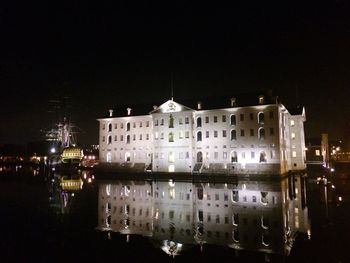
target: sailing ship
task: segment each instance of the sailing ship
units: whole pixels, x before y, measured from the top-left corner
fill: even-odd
[[[58,121],[52,125],[52,127],[45,132],[45,136],[47,141],[51,142],[50,157],[50,164],[54,166],[63,165],[75,166],[77,167],[80,163],[84,156],[82,148],[77,146],[77,142],[76,135],[78,128],[75,124],[70,121],[70,119],[65,116],[61,118],[62,114],[60,111],[67,115],[66,109],[67,105],[66,101],[58,100],[52,100],[51,103],[53,103],[56,110]]]

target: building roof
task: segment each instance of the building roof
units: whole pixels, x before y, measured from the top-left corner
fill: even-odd
[[[201,110],[222,109],[226,108],[251,106],[260,105],[276,104],[278,101],[278,97],[274,96],[270,93],[264,92],[249,92],[235,95],[218,96],[186,99],[175,99],[175,102],[179,105],[183,106],[188,110],[194,109],[198,110],[198,104],[201,103]],[[102,118],[112,118],[117,117],[136,116],[147,115],[150,113],[156,113],[160,106],[165,104],[170,101],[168,101],[161,104],[157,103],[152,103],[128,105],[129,104],[118,106],[113,109],[112,116],[107,115]],[[131,109],[129,115],[127,108]],[[263,99],[259,102],[260,97]]]

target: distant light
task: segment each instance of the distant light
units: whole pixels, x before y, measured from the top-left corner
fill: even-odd
[[[332,189],[335,189],[335,187],[336,186],[332,185]]]
[[[333,172],[336,170],[333,168],[331,168],[330,171]]]
[[[341,203],[342,200],[342,197],[340,196],[339,195],[338,199]]]
[[[91,183],[92,182],[91,178],[88,178],[88,183]]]
[[[50,151],[51,153],[55,153],[56,151],[56,149],[54,147],[50,149]]]

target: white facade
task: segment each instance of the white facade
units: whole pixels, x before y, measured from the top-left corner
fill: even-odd
[[[292,170],[305,170],[305,154],[304,127],[305,115],[304,111],[298,115],[291,115],[282,104],[264,104],[260,97],[256,106],[237,107],[233,103],[231,107],[205,110],[198,104],[197,111],[170,100],[157,107],[147,115],[132,116],[132,108],[126,111],[126,116],[116,117],[110,111],[110,117],[99,119],[100,127],[99,141],[100,147],[100,161],[131,167],[138,166],[156,172],[180,172],[238,174],[270,173],[282,174]]]

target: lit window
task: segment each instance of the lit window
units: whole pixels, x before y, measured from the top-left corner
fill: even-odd
[[[158,139],[158,132],[155,132],[155,139]]]
[[[255,152],[253,150],[251,153],[251,159],[254,159],[255,157]]]
[[[296,158],[295,157],[297,156],[296,151],[292,151],[292,157]]]
[[[320,156],[320,150],[315,150],[315,154],[316,156]]]
[[[183,137],[183,131],[180,131],[179,134],[179,139],[182,139]]]
[[[291,126],[293,127],[295,124],[294,120],[291,120],[290,123]]]
[[[296,136],[294,132],[292,133],[291,134],[291,138],[294,139],[295,139]]]

